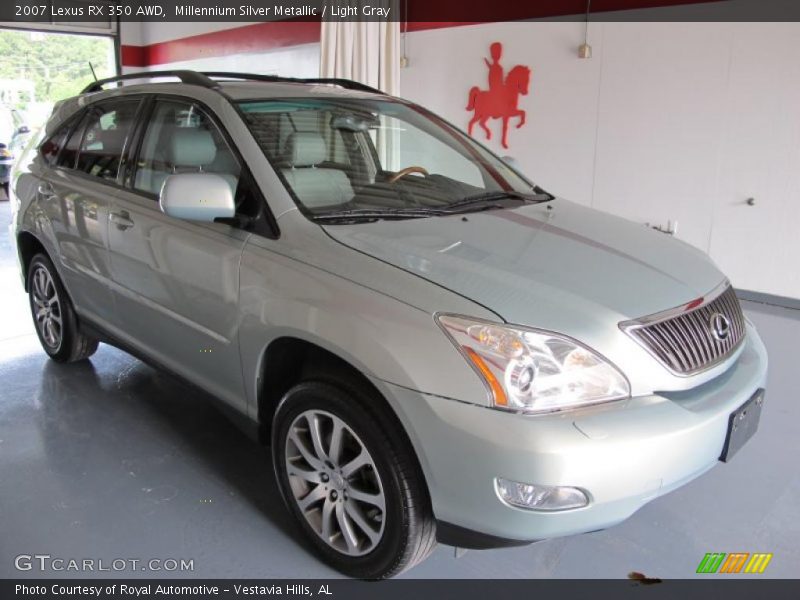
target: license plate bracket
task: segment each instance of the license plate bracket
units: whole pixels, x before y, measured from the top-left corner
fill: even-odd
[[[765,392],[764,388],[760,388],[743,404],[730,415],[725,443],[719,461],[728,462],[745,443],[751,438],[758,428]]]

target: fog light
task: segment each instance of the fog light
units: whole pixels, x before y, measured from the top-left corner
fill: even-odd
[[[523,483],[497,478],[495,482],[498,495],[506,504],[525,509],[543,511],[558,511],[579,508],[588,505],[589,501],[587,494],[578,488],[570,487],[556,487]]]

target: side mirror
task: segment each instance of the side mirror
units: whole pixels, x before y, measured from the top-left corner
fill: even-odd
[[[169,216],[180,219],[211,222],[221,218],[232,218],[235,214],[235,203],[231,183],[221,175],[210,173],[184,173],[169,175],[162,186],[160,196],[160,209]]]
[[[23,125],[18,128],[17,133],[21,135],[30,133],[30,129],[27,125]]]

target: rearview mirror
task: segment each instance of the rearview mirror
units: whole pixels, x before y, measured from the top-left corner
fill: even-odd
[[[506,155],[500,158],[506,165],[510,167],[514,170],[521,173],[522,171],[520,166],[517,160],[513,156]]]
[[[217,219],[235,217],[235,205],[231,183],[221,175],[210,173],[183,173],[168,176],[162,187],[159,200],[161,210],[169,216],[180,219],[211,222]]]
[[[355,133],[368,131],[372,127],[377,127],[380,122],[376,119],[366,119],[352,114],[348,114],[334,118],[332,122],[332,128],[337,129],[351,131]]]

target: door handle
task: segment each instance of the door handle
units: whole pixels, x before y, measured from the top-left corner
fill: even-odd
[[[54,195],[54,190],[51,184],[46,182],[41,182],[38,186],[38,190],[39,194],[46,196],[50,196]]]
[[[117,229],[121,230],[125,230],[131,227],[133,227],[134,223],[127,211],[122,211],[118,212],[113,212],[109,214],[109,220],[116,225]]]

